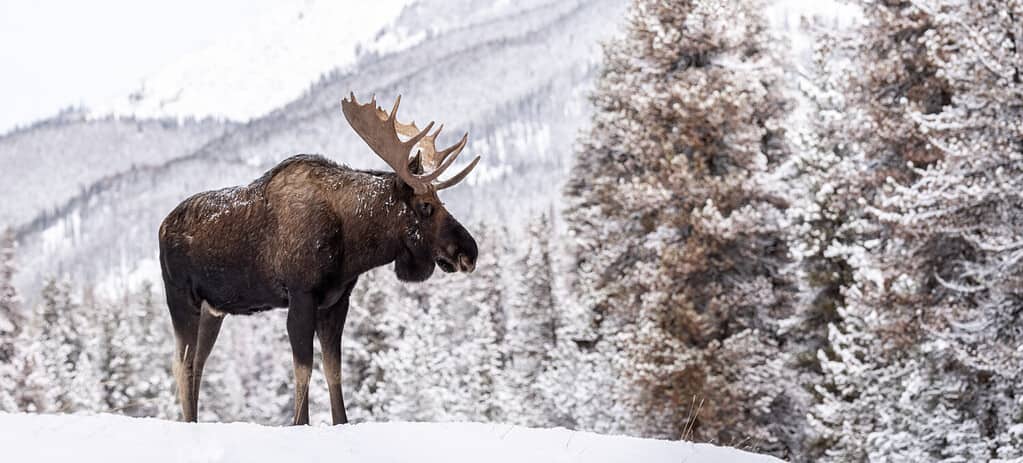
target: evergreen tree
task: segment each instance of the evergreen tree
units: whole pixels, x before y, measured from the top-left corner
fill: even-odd
[[[282,310],[258,314],[248,317],[231,317],[224,322],[225,330],[229,329],[238,334],[227,347],[229,356],[224,356],[222,362],[231,362],[233,371],[237,374],[242,393],[240,408],[242,414],[234,418],[269,424],[285,424],[290,422],[294,404],[293,361],[286,328],[287,312]],[[325,391],[325,386],[318,389],[318,385],[314,383],[310,385],[311,423],[322,421],[322,412],[326,412],[329,420],[329,402],[322,399],[319,391]]]
[[[353,290],[342,347],[343,377],[346,405],[350,421],[373,418],[382,419],[382,397],[379,391],[385,380],[385,373],[379,362],[381,354],[393,348],[402,328],[386,315],[399,307],[393,299],[398,287],[389,273],[390,269],[375,269],[361,276],[359,282]]]
[[[375,402],[376,416],[388,419],[418,421],[441,421],[450,419],[445,404],[451,402],[445,396],[459,391],[446,389],[456,381],[452,377],[455,371],[456,360],[450,346],[453,326],[439,308],[430,305],[426,296],[406,289],[391,301],[395,310],[389,310],[380,322],[397,334],[389,348],[377,353],[374,359],[375,366],[382,374],[371,401]]]
[[[375,355],[373,369],[382,376],[377,379],[374,401],[378,403],[376,416],[384,419],[486,421],[494,419],[501,414],[496,393],[499,375],[501,353],[495,321],[501,318],[494,312],[501,311],[500,269],[493,254],[481,253],[476,272],[468,276],[461,274],[437,276],[428,283],[414,285],[398,284],[397,296],[391,299],[392,310],[388,310],[378,322],[390,338],[384,349]],[[493,238],[492,231],[480,226],[475,236],[482,249],[487,249]]]
[[[861,143],[868,159],[889,167],[865,202],[880,231],[858,264],[822,361],[827,380],[814,414],[827,456],[836,461],[879,460],[975,461],[991,458],[1019,458],[1019,387],[1021,358],[1014,347],[1019,344],[1017,319],[1021,270],[1018,264],[1021,208],[1020,81],[1020,2],[947,2],[864,3],[867,19],[857,59],[865,65],[857,97],[867,116],[853,125],[852,136],[873,131],[873,143]]]
[[[86,311],[82,304],[75,300],[71,293],[72,289],[68,280],[47,279],[42,291],[42,301],[39,305],[35,316],[34,349],[29,355],[30,360],[35,366],[31,373],[35,376],[27,381],[47,388],[40,395],[40,411],[62,413],[101,410],[102,394],[98,356],[98,345],[99,333],[98,318]]]
[[[129,358],[130,348],[138,345],[137,331],[132,324],[134,307],[127,303],[126,298],[121,304],[105,306],[94,303],[89,309],[101,311],[104,315],[103,323],[101,327],[100,368],[103,373],[103,397],[106,409],[113,412],[131,414],[131,409],[135,404],[134,383],[135,379],[134,368],[138,366]]]
[[[12,281],[16,269],[14,261],[16,244],[13,231],[6,229],[0,236],[0,411],[12,412],[18,410],[19,372],[18,363],[22,361],[20,354],[21,343],[25,339],[19,339],[25,323],[20,306],[21,299]]]
[[[807,398],[798,384],[800,375],[785,371],[790,362],[778,321],[792,316],[792,283],[780,275],[788,255],[783,229],[785,204],[769,176],[786,159],[788,151],[782,124],[788,103],[780,91],[780,73],[771,48],[772,40],[758,2],[689,1],[675,2],[636,1],[629,16],[626,37],[607,45],[603,72],[593,101],[597,107],[591,135],[582,139],[578,163],[567,190],[573,204],[568,220],[577,240],[580,276],[575,293],[588,296],[597,345],[615,357],[610,365],[626,383],[614,389],[624,394],[610,407],[626,411],[616,422],[626,430],[650,436],[704,439],[785,454],[798,448],[801,419]],[[777,387],[761,388],[755,383],[767,380]]]
[[[89,310],[102,314],[103,318],[100,357],[100,367],[103,373],[103,397],[106,410],[131,416],[151,416],[168,418],[177,417],[176,398],[168,366],[172,341],[164,323],[158,317],[153,299],[152,284],[146,281],[137,293],[126,294],[118,303],[96,302]]]
[[[501,385],[506,383],[504,369],[507,359],[507,352],[504,343],[506,339],[507,295],[502,283],[505,267],[500,260],[502,243],[507,242],[507,232],[502,229],[495,229],[481,225],[474,227],[476,238],[481,248],[493,251],[481,253],[476,264],[477,269],[471,274],[452,274],[447,278],[441,278],[433,290],[440,296],[441,304],[434,305],[441,310],[434,316],[446,318],[455,315],[452,350],[456,360],[453,381],[446,386],[452,400],[446,407],[455,419],[474,421],[506,421],[508,403],[504,403],[500,394]]]
[[[553,291],[553,272],[549,242],[552,231],[549,217],[544,214],[530,224],[526,239],[527,245],[526,255],[519,260],[514,267],[517,278],[508,305],[508,325],[504,348],[507,352],[505,371],[504,397],[500,401],[508,411],[508,420],[518,424],[541,426],[549,423],[552,404],[545,402],[536,379],[550,366],[557,339],[556,310]]]

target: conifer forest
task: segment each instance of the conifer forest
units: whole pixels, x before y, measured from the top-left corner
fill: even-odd
[[[402,93],[404,117],[448,122],[443,146],[470,130],[467,161],[479,153],[482,161],[465,183],[440,195],[480,246],[474,273],[440,274],[423,283],[400,282],[389,265],[364,274],[354,288],[342,344],[345,400],[350,421],[473,421],[711,443],[804,462],[932,462],[1023,461],[1023,0],[854,0],[836,3],[839,15],[780,14],[778,3],[765,0],[535,0],[483,9],[484,0],[458,0],[467,21],[414,35],[456,6],[434,8],[410,1],[379,37],[415,37],[390,48],[365,48],[348,68],[326,69],[294,98],[248,120],[206,116],[105,114],[78,107],[0,136],[0,412],[107,413],[178,420],[180,411],[171,363],[175,345],[156,252],[157,226],[176,204],[198,191],[248,183],[291,154],[316,153],[361,170],[384,166],[345,123],[337,102],[349,93],[375,94],[385,108]],[[198,420],[288,425],[295,399],[285,309],[228,318],[204,374]],[[330,423],[329,400],[317,353],[310,398],[312,423]]]

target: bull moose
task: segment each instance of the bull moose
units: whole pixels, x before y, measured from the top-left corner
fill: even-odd
[[[436,192],[460,183],[479,162],[478,156],[460,172],[444,182],[437,178],[450,167],[467,142],[467,133],[455,144],[438,152],[434,143],[443,126],[431,135],[433,121],[423,129],[397,121],[399,95],[389,115],[376,105],[376,99],[360,105],[353,94],[341,102],[342,112],[354,130],[394,172],[356,170],[313,155],[299,155],[286,159],[249,185],[204,192],[186,199],[166,217],[159,229],[160,263],[176,341],[174,369],[184,421],[195,421],[203,367],[213,347],[225,315],[247,315],[275,308],[287,308],[287,331],[293,354],[295,389],[293,424],[308,424],[308,388],[313,362],[313,333],[320,341],[334,425],[347,422],[341,387],[341,339],[353,287],[363,272],[393,262],[396,276],[403,281],[424,281],[432,275],[436,265],[446,272],[473,272],[478,254],[477,244],[468,231],[446,211]]]

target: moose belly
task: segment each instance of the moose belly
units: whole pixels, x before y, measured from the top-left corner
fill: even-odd
[[[277,308],[287,307],[288,300],[282,288],[277,288],[244,272],[234,272],[226,271],[207,273],[197,289],[197,294],[216,312],[237,315],[245,315]]]

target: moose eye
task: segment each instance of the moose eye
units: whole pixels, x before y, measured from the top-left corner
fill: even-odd
[[[433,212],[433,208],[432,204],[424,202],[420,203],[418,208],[420,216],[424,218],[431,216]]]

